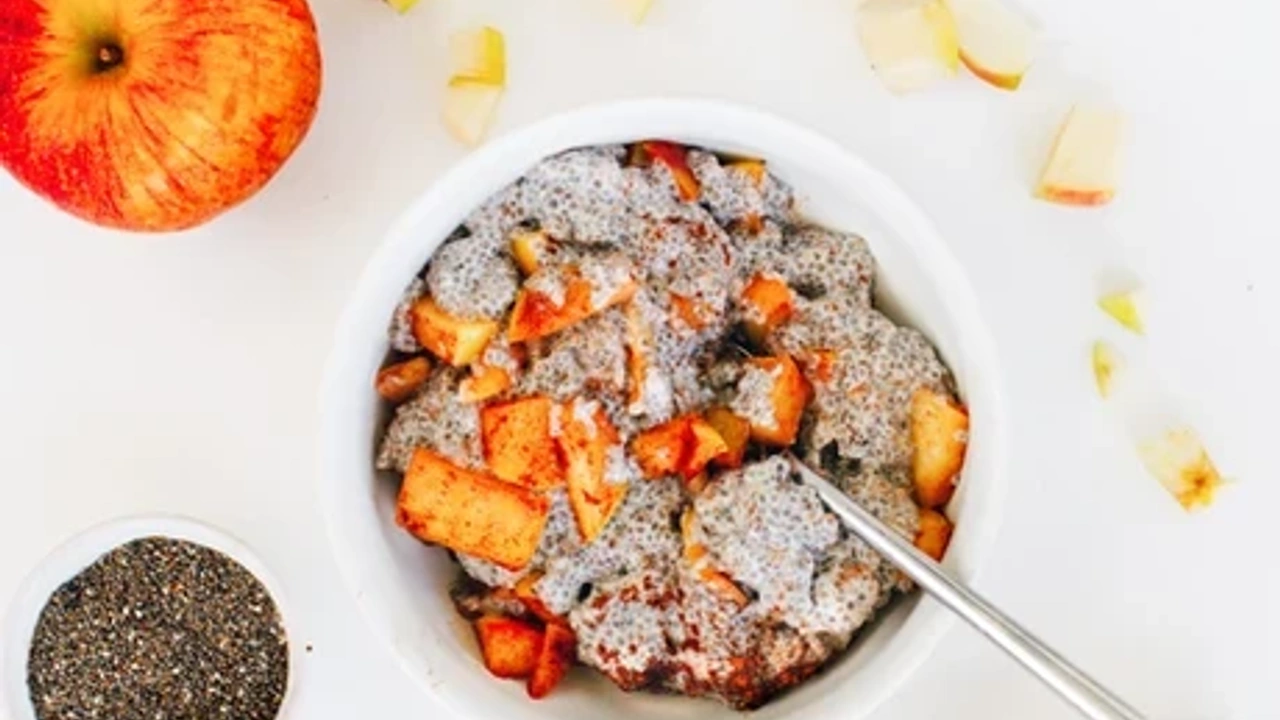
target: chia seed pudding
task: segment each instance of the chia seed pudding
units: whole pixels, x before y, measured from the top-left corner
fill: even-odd
[[[754,709],[813,675],[839,655],[895,595],[913,590],[904,576],[846,531],[813,491],[796,480],[783,453],[792,452],[830,474],[844,490],[904,537],[915,538],[923,511],[912,494],[911,398],[925,390],[957,403],[952,377],[925,336],[881,314],[873,300],[875,260],[863,238],[809,224],[796,212],[792,190],[758,161],[737,159],[663,142],[575,149],[545,160],[475,211],[409,284],[390,324],[391,363],[427,353],[439,366],[411,398],[393,406],[375,461],[378,468],[402,475],[423,450],[468,473],[497,473],[482,417],[488,405],[535,397],[551,399],[550,444],[565,442],[567,424],[608,427],[598,469],[600,488],[623,494],[596,535],[586,532],[572,484],[543,488],[545,524],[526,564],[515,566],[451,548],[459,566],[455,603],[466,618],[494,615],[569,626],[577,638],[577,662],[600,671],[621,688],[717,698],[738,709]],[[722,453],[693,471],[651,473],[635,439],[717,407],[751,428],[751,440],[735,461]],[[414,307],[430,301],[460,323],[497,323],[484,348],[458,363],[415,330]],[[521,343],[507,340],[535,295],[562,323]],[[785,309],[751,300],[751,286],[758,280],[788,289]],[[478,400],[468,384],[497,367],[504,381]],[[790,402],[804,412],[787,438],[779,409]],[[778,398],[788,373],[803,373],[791,398]]]
[[[277,607],[262,583],[232,558],[209,548],[181,540],[153,537],[133,541],[113,549],[55,591],[39,616],[28,657],[28,689],[38,720],[212,720],[270,720],[276,718],[286,691],[289,664],[287,640]]]

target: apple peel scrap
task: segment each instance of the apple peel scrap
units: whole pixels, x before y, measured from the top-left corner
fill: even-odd
[[[1091,357],[1092,365],[1096,386],[1101,397],[1105,399],[1111,396],[1116,374],[1122,367],[1123,361],[1113,347],[1102,341],[1097,341],[1092,348]]]
[[[913,92],[955,75],[960,64],[960,49],[955,21],[944,0],[867,0],[858,7],[858,27],[863,49],[870,64],[888,90],[898,94]]]

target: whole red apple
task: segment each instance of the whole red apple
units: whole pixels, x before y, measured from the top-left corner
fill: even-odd
[[[321,62],[314,21],[305,0],[0,0],[0,163],[27,186],[65,210],[99,225],[139,231],[174,231],[196,226],[248,198],[268,182],[303,139],[314,116],[320,88]]]

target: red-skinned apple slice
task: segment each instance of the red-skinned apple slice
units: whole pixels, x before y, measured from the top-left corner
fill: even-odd
[[[1024,75],[1034,60],[1035,32],[1027,20],[1007,7],[999,0],[947,0],[956,23],[960,49],[960,59],[969,70],[986,82],[1001,89],[1014,90],[1020,86]]]
[[[1108,107],[1091,105],[1078,105],[1072,109],[1062,124],[1034,193],[1038,198],[1061,204],[1083,206],[1096,206],[1108,203],[1114,197],[1123,122],[1120,112]]]

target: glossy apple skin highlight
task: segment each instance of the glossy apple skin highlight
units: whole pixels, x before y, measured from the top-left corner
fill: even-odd
[[[66,211],[95,224],[134,231],[176,231],[199,225],[252,196],[270,180],[303,139],[315,115],[321,82],[321,60],[314,21],[305,0],[0,0],[0,161],[20,182]]]

